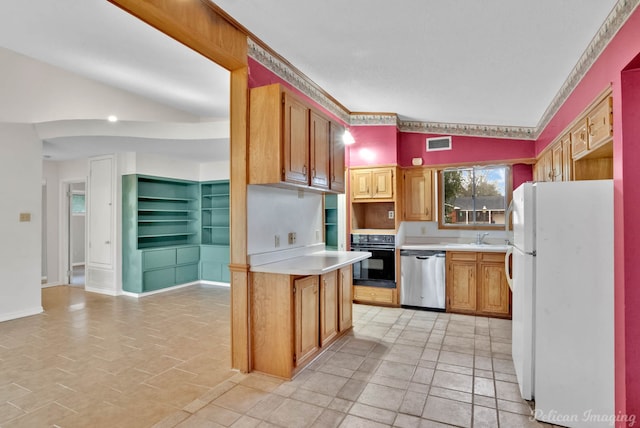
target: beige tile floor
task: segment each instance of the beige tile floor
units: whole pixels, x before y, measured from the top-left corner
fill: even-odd
[[[75,287],[61,286],[43,290],[44,314],[0,324],[0,427],[9,427],[381,427],[524,427],[549,426],[531,421],[529,406],[519,398],[510,351],[510,321],[428,312],[354,305],[354,328],[290,382],[258,374],[242,374],[229,369],[229,288],[210,286],[195,286],[139,299],[102,296]]]

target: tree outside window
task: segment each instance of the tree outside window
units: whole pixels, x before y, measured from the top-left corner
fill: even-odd
[[[504,227],[507,202],[507,186],[510,170],[509,166],[490,166],[486,167],[468,167],[442,170],[442,199],[443,203],[441,208],[442,220],[441,224],[445,226],[470,227]]]

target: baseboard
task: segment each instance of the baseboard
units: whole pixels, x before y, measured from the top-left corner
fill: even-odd
[[[58,286],[62,285],[66,285],[59,281],[58,282],[46,283],[41,285],[41,288],[46,288]]]
[[[20,318],[31,316],[39,314],[43,312],[42,306],[40,306],[35,308],[27,310],[20,311],[3,314],[0,314],[0,322],[7,321]]]
[[[114,296],[114,297],[119,295],[121,294],[114,290],[109,290],[98,288],[90,287],[85,285],[84,289],[88,292],[91,292],[105,295]]]
[[[213,281],[204,280],[200,280],[199,283],[203,285],[210,285],[226,287],[230,287],[230,283]]]
[[[196,285],[200,283],[200,281],[194,281],[192,282],[178,285],[157,290],[147,292],[139,293],[130,292],[122,290],[122,295],[130,297],[138,298],[166,292],[176,290],[182,288],[191,286]]]

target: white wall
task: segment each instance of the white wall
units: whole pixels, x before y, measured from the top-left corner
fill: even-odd
[[[40,141],[31,125],[0,123],[0,145],[2,152],[0,159],[0,180],[4,183],[0,188],[0,199],[3,208],[0,212],[0,281],[0,321],[36,314],[42,311],[41,300],[41,249],[42,149]],[[31,222],[19,222],[19,213],[31,213]]]
[[[204,181],[223,180],[230,178],[230,160],[225,160],[227,161],[216,162],[200,163],[200,181]]]
[[[0,85],[0,121],[37,123],[55,120],[76,119],[105,119],[108,115],[116,114],[123,119],[145,121],[196,122],[200,119],[190,114],[145,99],[127,92],[111,87],[16,53],[0,47],[0,67],[2,74]]]
[[[322,242],[322,195],[315,193],[253,185],[248,187],[248,254],[252,255],[262,253],[307,246]],[[293,246],[287,243],[288,232],[295,232],[297,236],[296,242]],[[280,236],[280,246],[275,248],[275,235]]]

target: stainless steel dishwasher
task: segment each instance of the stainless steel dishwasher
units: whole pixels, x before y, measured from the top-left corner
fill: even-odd
[[[423,250],[406,250],[400,249],[401,263],[401,287],[400,298],[402,307],[428,309],[441,311],[445,310],[445,251]]]

